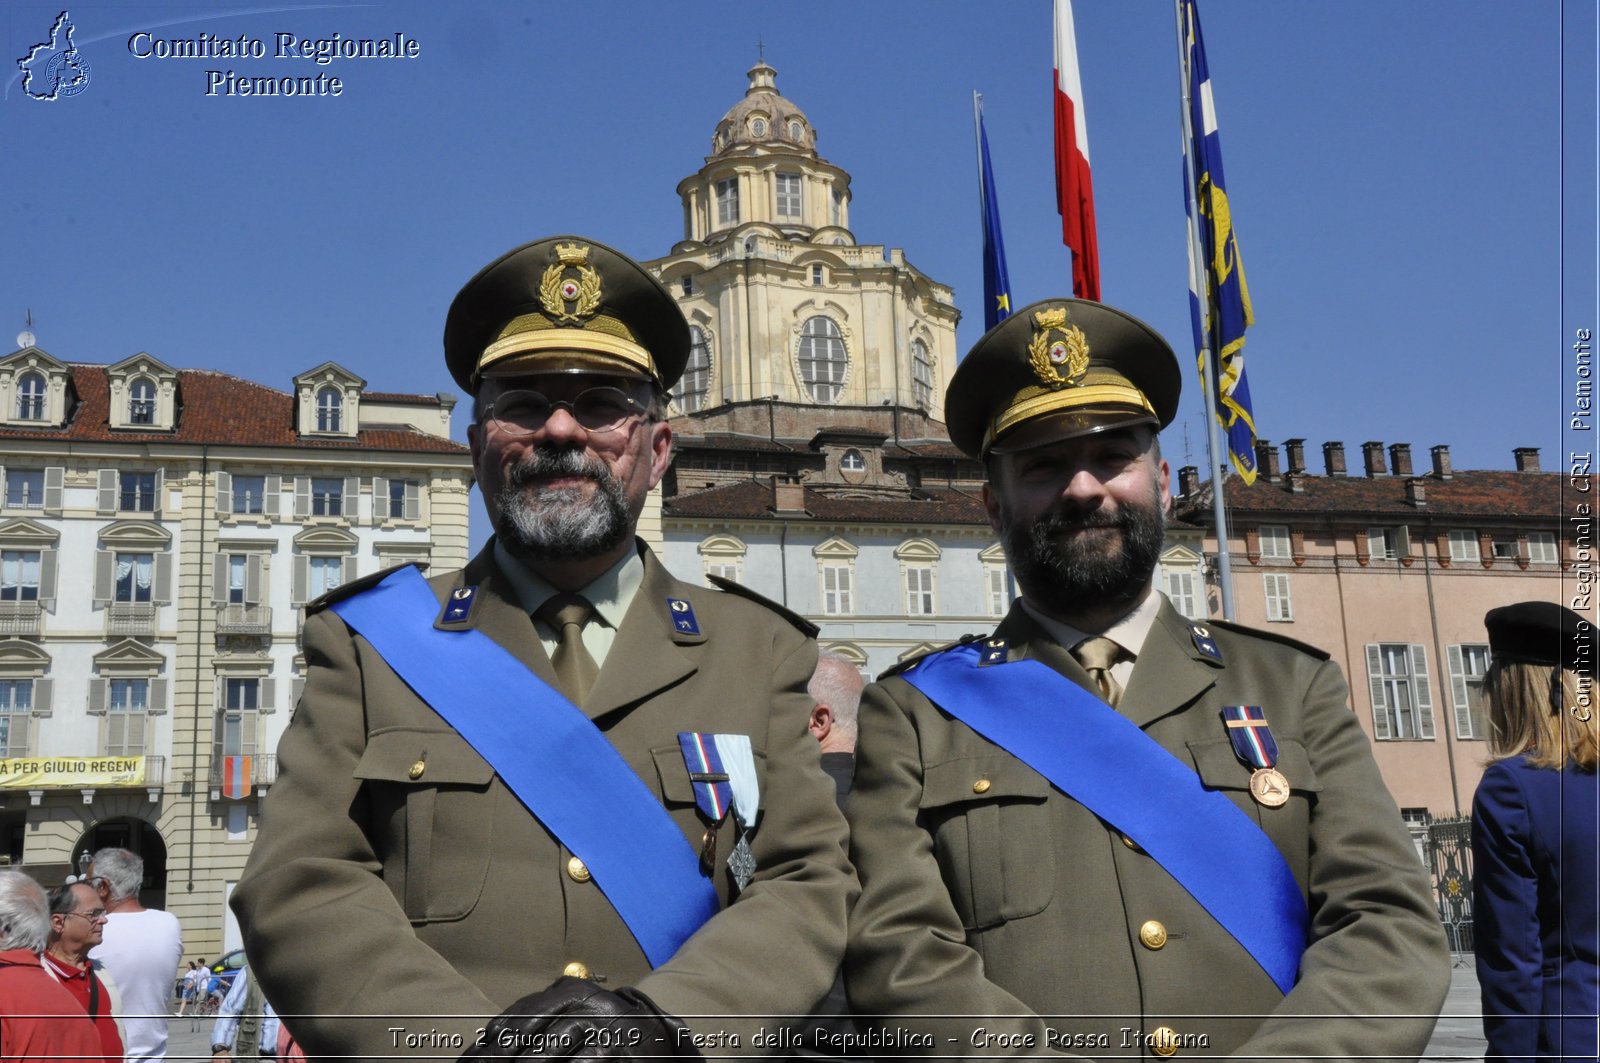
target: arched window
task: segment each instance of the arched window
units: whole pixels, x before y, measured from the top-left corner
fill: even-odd
[[[804,134],[804,126],[798,119],[791,119],[788,124],[788,128],[790,139],[797,142],[802,142]]]
[[[691,346],[684,372],[672,393],[672,400],[680,412],[691,413],[704,409],[709,388],[710,366],[708,337],[700,326],[690,326]]]
[[[132,383],[129,390],[129,424],[146,425],[154,424],[156,407],[154,382],[141,378]]]
[[[912,374],[913,396],[915,404],[922,409],[931,408],[933,397],[933,370],[931,357],[927,346],[920,338],[912,342]]]
[[[768,125],[766,119],[757,117],[752,120],[751,127],[752,135],[757,138],[763,138],[767,136],[768,130]]]
[[[848,363],[841,331],[836,323],[824,316],[819,315],[808,318],[802,329],[798,352],[801,378],[809,390],[813,401],[821,403],[834,403],[840,397]]]
[[[321,432],[340,432],[342,428],[342,410],[343,394],[339,388],[332,386],[326,386],[317,393],[317,430]]]
[[[43,420],[45,416],[45,396],[46,382],[44,376],[36,372],[30,372],[22,375],[18,382],[17,397],[17,416],[19,420]]]

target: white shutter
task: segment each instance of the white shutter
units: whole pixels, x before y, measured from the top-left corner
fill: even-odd
[[[107,710],[107,680],[103,678],[91,678],[89,686],[89,700],[87,712],[92,715],[104,715]]]
[[[298,605],[305,603],[308,596],[309,574],[309,559],[303,555],[298,555],[293,558],[293,569],[291,595],[293,604]]]
[[[388,501],[389,492],[388,479],[383,477],[373,477],[372,482],[372,504],[371,523],[376,526],[381,524],[385,518],[390,516]]]
[[[41,606],[48,609],[53,607],[57,591],[57,549],[48,548],[41,551],[40,562],[40,573],[39,598]]]
[[[229,595],[230,557],[226,554],[216,554],[214,560],[213,583],[213,604],[222,605],[227,603]]]
[[[420,485],[413,481],[407,481],[404,490],[404,519],[408,521],[416,521],[420,519]]]
[[[117,500],[118,476],[117,471],[113,469],[100,469],[98,473],[98,501],[97,510],[100,515],[114,514],[117,510],[118,498]]]
[[[359,517],[360,481],[358,477],[351,476],[344,479],[341,506],[341,516],[353,521]]]
[[[1375,739],[1387,739],[1392,738],[1382,675],[1382,653],[1378,644],[1367,644],[1365,648],[1369,681],[1369,691],[1372,703],[1374,734]]]
[[[1420,644],[1410,644],[1410,658],[1412,670],[1413,695],[1418,709],[1419,719],[1419,736],[1430,740],[1435,737],[1433,707],[1430,682],[1426,659],[1425,647]]]
[[[1481,737],[1472,734],[1472,724],[1470,710],[1470,694],[1467,686],[1462,648],[1460,645],[1450,645],[1446,648],[1452,699],[1458,737],[1463,738]]]
[[[215,476],[216,509],[217,515],[226,516],[233,512],[231,488],[231,474],[224,471],[218,471]]]
[[[344,586],[355,578],[355,559],[348,555],[340,558],[340,586]]]
[[[291,702],[290,707],[291,713],[296,709],[303,695],[306,680],[302,677],[294,677],[291,683]]]
[[[246,566],[244,596],[247,603],[254,605],[260,604],[262,600],[263,559],[260,554],[252,553],[247,555]]]
[[[1396,552],[1397,557],[1406,558],[1411,556],[1411,551],[1409,539],[1409,527],[1403,525],[1395,528]]]
[[[306,476],[295,476],[294,481],[294,515],[298,518],[305,518],[310,515],[311,505],[310,478]]]
[[[167,508],[164,496],[165,486],[164,470],[158,468],[154,475],[154,494],[151,511],[157,514],[162,513]],[[201,503],[203,507],[203,493]]]
[[[98,605],[111,601],[114,591],[114,555],[111,551],[97,550],[95,556],[94,600]]]
[[[63,505],[64,477],[64,467],[57,466],[45,468],[45,485],[44,508],[47,513],[53,515],[58,515]]]
[[[258,700],[259,711],[263,713],[272,713],[276,711],[276,683],[274,678],[269,676],[261,679]]]
[[[155,580],[153,589],[152,600],[157,603],[166,604],[172,602],[172,554],[164,551],[155,554]]]
[[[149,684],[149,713],[155,715],[165,714],[168,710],[168,681],[163,678],[152,678]],[[142,722],[141,721],[140,741],[141,747],[143,742]],[[142,720],[142,714],[130,714],[138,716]]]
[[[282,476],[265,476],[264,503],[263,511],[265,516],[275,517],[279,515],[281,503],[282,481]]]
[[[47,718],[52,715],[53,701],[53,680],[48,678],[35,678],[33,682],[31,715],[37,718]]]

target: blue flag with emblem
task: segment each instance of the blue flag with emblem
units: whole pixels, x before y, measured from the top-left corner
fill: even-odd
[[[1198,208],[1198,220],[1190,215],[1189,233],[1191,324],[1204,385],[1210,391],[1202,351],[1211,350],[1216,362],[1217,389],[1212,396],[1215,415],[1226,435],[1230,462],[1247,485],[1254,482],[1256,471],[1254,417],[1244,362],[1245,331],[1254,319],[1226,189],[1214,101],[1195,0],[1178,0],[1189,107],[1185,145],[1185,212]]]
[[[980,193],[983,227],[984,307],[986,332],[1008,317],[1011,311],[1011,297],[989,148],[981,110],[981,95],[974,93],[979,153]]]

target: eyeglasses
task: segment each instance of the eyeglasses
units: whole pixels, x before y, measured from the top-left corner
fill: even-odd
[[[543,428],[556,409],[564,407],[579,425],[592,434],[601,434],[617,430],[633,416],[649,414],[649,408],[618,388],[603,386],[586,389],[571,400],[553,400],[540,392],[528,390],[509,391],[499,396],[484,410],[484,422],[493,424],[500,432],[513,437],[528,437]]]
[[[70,916],[77,916],[82,917],[91,922],[107,921],[108,915],[107,910],[103,908],[98,908],[85,912],[68,912],[63,914]]]

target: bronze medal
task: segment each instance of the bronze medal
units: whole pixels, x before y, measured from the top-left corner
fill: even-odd
[[[1281,807],[1287,802],[1290,795],[1290,786],[1284,775],[1274,767],[1260,767],[1253,771],[1250,780],[1250,791],[1253,798],[1261,805],[1271,808]]]

